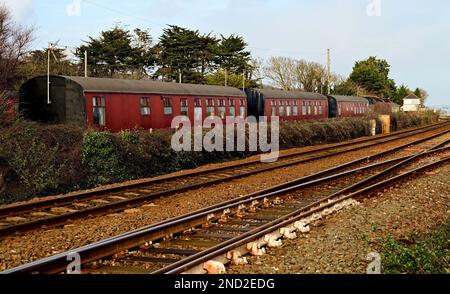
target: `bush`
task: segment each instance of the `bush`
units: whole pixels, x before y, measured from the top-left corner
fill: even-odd
[[[160,130],[153,132],[140,130],[126,131],[116,134],[105,132],[87,131],[82,127],[74,125],[48,125],[19,121],[0,130],[0,162],[6,162],[10,171],[6,191],[2,194],[29,196],[54,192],[62,193],[89,187],[141,178],[153,177],[182,169],[194,168],[206,164],[242,158],[257,153],[248,151],[240,152],[175,152],[171,147],[172,130]],[[280,129],[280,148],[299,147],[338,142],[364,136],[369,134],[369,120],[365,118],[347,118],[318,121],[288,122],[282,123]],[[435,119],[432,115],[419,118],[406,114],[400,114],[396,119],[402,127],[409,127],[413,124],[425,123]],[[248,128],[245,142],[248,147]],[[204,129],[203,135],[209,131]],[[27,188],[22,190],[22,184]]]
[[[0,92],[0,128],[5,127],[11,125],[14,121],[16,116],[13,103],[10,99],[4,92]]]
[[[291,122],[286,122],[281,125],[280,130],[280,143],[283,148],[291,147],[301,147],[305,146],[339,142],[367,135],[369,134],[370,128],[367,118],[347,118],[343,119],[333,119],[321,121]]]
[[[422,112],[400,112],[394,113],[391,117],[391,119],[394,130],[400,130],[402,129],[421,126],[438,122],[439,118],[439,114],[435,113],[432,111],[427,110]]]
[[[384,273],[391,274],[450,274],[448,266],[450,261],[450,252],[448,246],[448,240],[450,240],[450,223],[446,225],[430,236],[424,241],[417,241],[409,245],[400,243],[389,236],[384,242],[381,247],[382,251],[382,268]]]
[[[94,185],[123,181],[128,178],[126,169],[122,163],[122,160],[119,148],[113,134],[106,132],[86,132],[83,137],[82,162],[87,168],[89,173],[89,182]]]
[[[36,195],[48,192],[54,192],[61,182],[61,175],[66,168],[66,161],[61,159],[61,149],[59,143],[52,143],[41,140],[40,136],[43,133],[38,131],[35,124],[19,123],[12,127],[3,131],[0,136],[2,143],[0,147],[0,158],[3,158],[8,164],[10,169],[19,177],[21,182],[25,187],[28,193],[32,195]]]

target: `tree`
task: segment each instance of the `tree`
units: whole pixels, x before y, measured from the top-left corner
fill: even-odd
[[[24,56],[23,60],[23,64],[20,66],[19,71],[22,80],[27,80],[33,77],[40,75],[46,75],[47,73],[48,51],[47,47],[42,50],[36,50],[29,52]],[[61,49],[53,49],[51,53],[50,60],[50,74],[57,75],[62,75],[75,76],[81,74],[81,69],[79,65],[74,63],[69,60],[65,50]]]
[[[339,95],[343,95],[354,96],[358,95],[358,87],[356,83],[349,79],[345,80],[336,84],[332,91],[332,94]]]
[[[318,63],[314,62],[310,62],[302,60],[297,61],[296,72],[297,78],[298,88],[310,92],[316,92],[325,93],[326,84],[327,82],[326,71],[325,67]]]
[[[305,60],[298,60],[286,57],[271,57],[268,61],[264,69],[265,76],[272,82],[272,84],[276,87],[286,90],[300,90],[312,92],[326,93],[327,87],[327,74],[324,66],[315,62],[309,62]],[[334,86],[341,82],[342,78],[335,74],[331,74],[330,79],[330,86]]]
[[[237,74],[238,75],[250,70],[251,54],[250,52],[246,50],[247,45],[242,37],[233,34],[227,37],[221,35],[221,39],[216,47],[216,55],[215,62],[219,68],[225,71],[225,78],[226,80],[229,73]]]
[[[429,95],[428,94],[426,90],[420,88],[416,88],[416,90],[414,92],[415,95],[421,99],[421,104],[424,105],[425,105],[425,103]]]
[[[350,76],[350,80],[357,84],[359,86],[374,94],[385,97],[389,97],[395,89],[395,82],[389,78],[390,66],[386,60],[381,60],[374,57],[370,57],[366,60],[357,62],[356,63]]]
[[[18,74],[17,70],[22,61],[22,59],[33,39],[33,29],[20,26],[13,22],[10,12],[5,6],[0,5],[0,91],[13,88],[15,87],[18,80]]]
[[[197,54],[200,61],[200,73],[204,79],[207,73],[213,71],[216,67],[214,63],[216,58],[215,54],[219,42],[217,38],[209,34],[207,35],[203,35],[199,37],[198,42],[199,42],[198,46],[198,50]]]
[[[403,105],[403,98],[404,98],[413,92],[406,86],[402,84],[401,86],[396,89],[393,93],[391,97],[391,100],[395,103],[400,104],[398,105]]]
[[[159,68],[154,76],[166,79],[178,81],[181,75],[181,82],[201,83],[203,80],[202,73],[197,71],[198,68],[206,68],[206,60],[210,54],[205,53],[200,44],[202,43],[202,39],[198,31],[195,31],[172,25],[168,28],[164,29],[162,34],[156,47],[158,57],[157,62]],[[204,56],[203,60],[200,60],[200,56]]]
[[[82,60],[84,60],[84,52],[88,50],[88,63],[91,76],[102,77],[106,76],[111,77],[119,76],[124,77],[141,77],[147,75],[148,70],[154,65],[154,57],[152,45],[152,39],[149,32],[137,29],[132,32],[116,25],[113,29],[101,32],[100,37],[96,38],[90,37],[86,44],[77,48],[76,55]]]
[[[271,57],[264,68],[264,72],[266,77],[271,81],[273,86],[280,88],[284,90],[293,90],[298,88],[297,79],[297,63],[295,59],[286,57]]]

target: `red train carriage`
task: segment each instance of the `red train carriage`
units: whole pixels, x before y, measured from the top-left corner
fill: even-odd
[[[331,95],[333,96],[328,96],[329,103],[329,118],[353,117],[362,117],[368,114],[369,108],[369,101],[366,99],[361,97],[349,96]]]
[[[247,117],[247,106],[245,94],[238,89],[229,87],[168,83],[152,81],[73,77],[57,76],[51,76],[50,83],[50,104],[47,100],[47,76],[40,76],[27,81],[20,90],[21,109],[27,118],[37,121],[63,123],[76,123],[109,130],[115,132],[132,128],[157,129],[171,128],[172,119],[176,116],[185,116],[194,122],[194,118],[200,120],[210,116],[217,116],[223,119],[227,116]]]
[[[297,91],[288,91],[269,89],[256,89],[247,91],[247,94],[249,106],[249,113],[256,116],[279,116],[281,121],[289,121],[312,120],[323,119],[328,117],[328,101],[326,96],[320,94]]]

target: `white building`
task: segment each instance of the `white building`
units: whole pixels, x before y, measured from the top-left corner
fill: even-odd
[[[403,99],[403,105],[401,108],[402,111],[409,112],[418,112],[421,108],[422,107],[421,103],[421,99],[414,94],[412,93],[404,98]]]

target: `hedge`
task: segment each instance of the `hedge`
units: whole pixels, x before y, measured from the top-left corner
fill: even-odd
[[[44,125],[20,120],[10,126],[0,127],[0,175],[2,170],[9,170],[0,182],[0,203],[8,203],[33,197],[66,192],[112,183],[157,176],[179,170],[192,168],[211,163],[220,162],[242,158],[255,154],[251,152],[175,152],[171,147],[172,130],[152,131],[128,131],[115,134],[84,129],[74,125]],[[368,118],[348,118],[317,121],[283,123],[280,129],[280,148],[298,147],[338,142],[368,135],[370,127]],[[430,114],[420,115],[399,113],[394,115],[392,119],[398,129],[435,122],[438,118]]]

